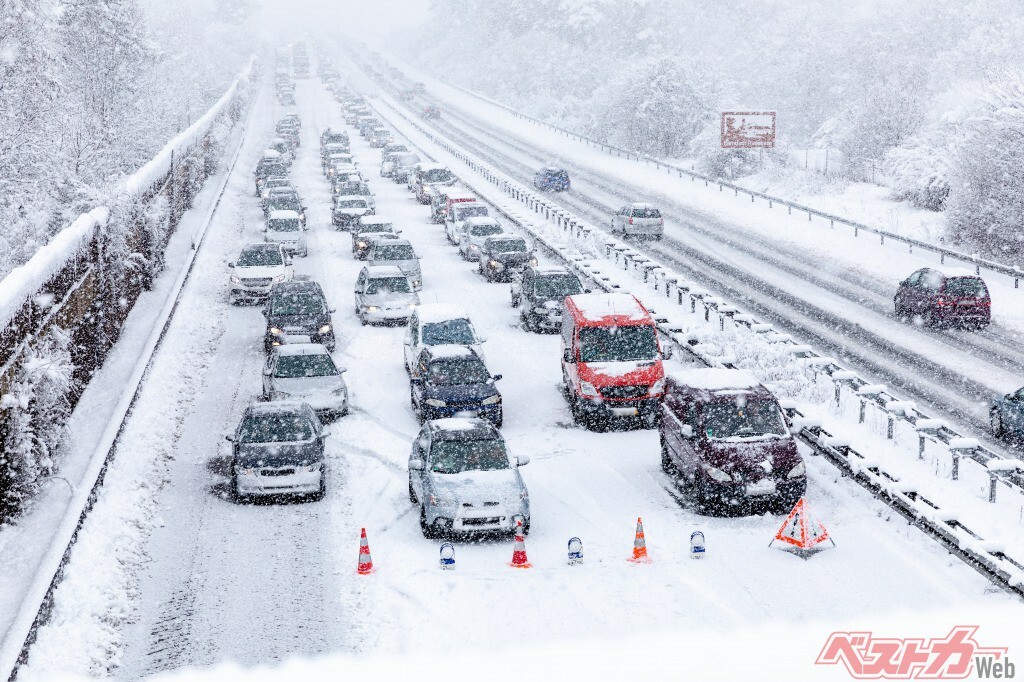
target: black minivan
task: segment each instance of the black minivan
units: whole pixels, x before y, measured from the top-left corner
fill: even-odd
[[[324,345],[332,353],[336,343],[331,313],[335,310],[329,307],[323,292],[319,284],[311,281],[291,281],[274,284],[270,289],[264,315],[266,319],[265,349],[268,353],[272,347],[290,343],[315,343]]]

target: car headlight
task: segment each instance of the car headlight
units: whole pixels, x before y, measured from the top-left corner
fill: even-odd
[[[497,394],[486,398],[482,400],[482,404],[487,405],[491,405],[495,404],[500,403],[502,398],[500,394]]]
[[[731,482],[732,478],[729,474],[718,468],[704,464],[704,471],[713,479],[720,482]]]
[[[419,304],[415,302],[409,304],[409,308],[412,309],[413,309],[417,308]]]
[[[280,274],[282,275],[275,276],[272,281],[275,283],[280,283],[286,281],[286,274]]]
[[[531,266],[537,266],[538,264],[538,260],[536,257],[532,257],[529,262]]]
[[[791,469],[787,476],[788,479],[800,478],[806,475],[806,469],[805,465],[803,461],[799,463]]]
[[[437,399],[430,398],[425,401],[427,405],[434,407],[445,407],[446,405],[445,401]]]
[[[250,467],[236,467],[237,473],[245,475],[251,475],[255,473],[257,469]]]
[[[471,250],[475,251],[479,250],[479,246],[477,244],[473,244],[471,243],[468,248]]]
[[[271,400],[285,400],[291,397],[291,394],[283,391],[276,390],[271,392]]]
[[[488,265],[493,268],[499,268],[501,264],[497,261],[493,259],[489,260]]]
[[[379,306],[369,305],[371,306],[366,306],[365,309],[368,312],[377,312],[379,308],[377,307]]]
[[[529,499],[529,494],[527,489],[523,488],[520,492],[520,499],[525,501]]]
[[[534,314],[543,315],[547,314],[547,310],[546,308],[542,306],[538,306],[533,309]]]
[[[282,334],[282,330],[279,328],[275,327],[271,327],[269,330],[270,334],[275,336],[280,335]]]
[[[367,243],[364,241],[361,241],[357,242],[357,247],[360,248],[365,248],[367,247]]]
[[[321,463],[316,463],[309,465],[304,469],[308,472],[314,472],[319,471],[321,467]]]
[[[580,391],[584,396],[589,397],[598,397],[599,393],[595,387],[591,383],[584,381],[580,381]]]
[[[662,394],[664,392],[665,388],[666,379],[664,377],[653,383],[648,393],[653,396]]]
[[[325,334],[331,331],[331,325],[329,324],[325,324],[319,328],[319,333],[324,334]]]
[[[411,283],[414,288],[418,288],[422,285],[421,281],[418,279],[416,279],[411,281]]]
[[[435,494],[430,494],[429,497],[430,504],[433,505],[445,506],[451,504],[449,501],[434,495]]]
[[[230,282],[234,284],[239,284],[242,280],[237,276],[232,275],[230,278]]]
[[[347,390],[344,386],[340,388],[336,389],[331,393],[336,396],[346,396],[347,394]]]

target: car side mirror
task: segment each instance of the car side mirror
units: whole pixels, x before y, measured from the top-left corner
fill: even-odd
[[[495,382],[502,379],[502,375],[501,374],[497,374],[492,376],[491,381]]]
[[[423,460],[419,459],[411,459],[408,466],[410,470],[418,471],[422,471],[424,468],[424,464]]]
[[[321,438],[326,438],[330,436],[331,436],[331,431],[330,427],[322,427],[321,434]]]
[[[235,439],[233,435],[231,434],[229,434],[225,436],[225,439],[230,442],[234,442]]]
[[[525,465],[529,464],[531,460],[529,456],[521,455],[523,456],[516,456],[515,458],[517,467],[525,466]]]
[[[420,377],[411,377],[410,379],[410,383],[414,385],[422,385],[424,380]]]
[[[688,439],[693,438],[694,434],[692,425],[681,425],[681,433],[682,437]]]
[[[227,262],[227,267],[232,269],[235,267],[235,263],[233,262],[229,262],[228,264]]]
[[[584,293],[592,293],[592,290],[589,288],[584,288]]]
[[[484,343],[487,341],[487,337],[479,336],[477,336],[476,341],[480,344]]]
[[[571,349],[567,349],[563,351],[563,362],[573,364],[575,360]]]
[[[327,312],[331,313],[335,313],[336,311],[336,309],[335,308],[331,308],[327,310],[329,311]]]

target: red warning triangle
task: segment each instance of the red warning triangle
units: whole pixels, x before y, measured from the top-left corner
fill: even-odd
[[[791,511],[773,539],[786,543],[800,550],[809,550],[820,543],[831,539],[826,528],[811,515],[806,499],[800,498]]]

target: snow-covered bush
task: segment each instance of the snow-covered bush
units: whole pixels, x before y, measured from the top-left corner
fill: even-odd
[[[5,515],[22,506],[44,479],[56,469],[58,460],[57,453],[65,438],[67,421],[71,412],[71,395],[73,387],[70,335],[55,326],[37,343],[29,348],[10,390],[0,397],[0,411],[4,412],[3,448],[0,454],[0,513]]]
[[[752,174],[760,170],[763,153],[756,149],[722,149],[721,144],[721,129],[717,120],[707,124],[699,135],[691,140],[688,151],[690,156],[694,159],[696,171],[708,176],[725,180],[732,180]]]
[[[951,239],[990,254],[1018,255],[1024,252],[1024,74],[1018,73],[1006,75],[999,83],[991,85],[985,93],[983,110],[965,122],[965,137],[953,157],[950,173],[951,192],[947,201],[948,228]]]
[[[914,137],[903,145],[888,152],[884,158],[883,172],[888,179],[896,198],[911,201],[915,206],[935,211],[943,210],[950,192],[949,177],[952,142],[948,139],[951,132],[946,126],[934,128]]]

